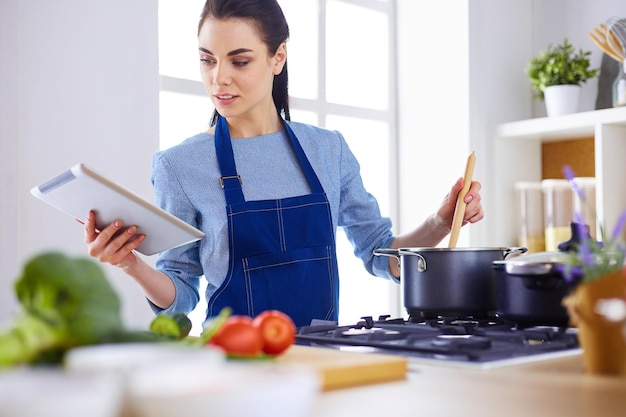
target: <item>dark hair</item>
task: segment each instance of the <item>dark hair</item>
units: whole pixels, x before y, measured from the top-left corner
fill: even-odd
[[[289,38],[289,28],[281,8],[276,0],[207,0],[203,8],[198,27],[198,34],[206,18],[221,20],[233,18],[249,20],[255,27],[261,39],[266,45],[269,52],[275,53],[280,45]],[[277,110],[286,120],[290,120],[290,114],[288,102],[288,81],[287,60],[280,74],[274,76],[272,96]],[[220,114],[215,110],[211,120],[211,125],[215,125]]]

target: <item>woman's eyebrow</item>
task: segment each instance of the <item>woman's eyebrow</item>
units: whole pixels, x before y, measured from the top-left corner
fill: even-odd
[[[227,53],[227,56],[232,56],[248,52],[252,52],[252,50],[250,49],[244,48],[241,48],[234,50]],[[199,46],[199,50],[202,52],[212,55],[214,55],[210,50],[200,47]]]

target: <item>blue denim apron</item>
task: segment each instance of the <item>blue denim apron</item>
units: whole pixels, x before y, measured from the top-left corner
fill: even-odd
[[[288,314],[298,327],[310,324],[312,319],[332,320],[337,321],[339,288],[335,243],[330,207],[324,191],[298,140],[289,125],[283,120],[284,127],[312,192],[307,195],[274,200],[245,201],[241,185],[242,179],[237,175],[230,136],[225,118],[220,117],[215,128],[215,146],[221,173],[220,182],[225,193],[228,224],[229,250],[229,266],[227,275],[223,283],[208,301],[208,316],[214,316],[224,307],[230,307],[234,314],[241,314],[253,317],[265,310],[276,309]]]

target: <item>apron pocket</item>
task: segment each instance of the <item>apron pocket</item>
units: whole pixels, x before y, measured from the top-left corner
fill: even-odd
[[[287,314],[293,319],[297,326],[309,325],[312,318],[330,320],[334,315],[338,293],[338,288],[333,271],[332,253],[333,249],[329,246],[298,249],[242,259],[248,297],[248,306],[250,315],[255,316],[261,312],[270,309],[279,310]]]

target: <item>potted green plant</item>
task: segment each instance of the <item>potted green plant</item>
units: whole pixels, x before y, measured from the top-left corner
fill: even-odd
[[[536,92],[535,97],[545,99],[548,116],[578,112],[578,101],[581,85],[598,74],[598,68],[590,68],[591,64],[589,58],[592,51],[576,50],[566,37],[562,44],[556,45],[549,44],[546,50],[542,51],[531,60],[526,70],[533,88]],[[561,97],[560,99],[553,96]]]

